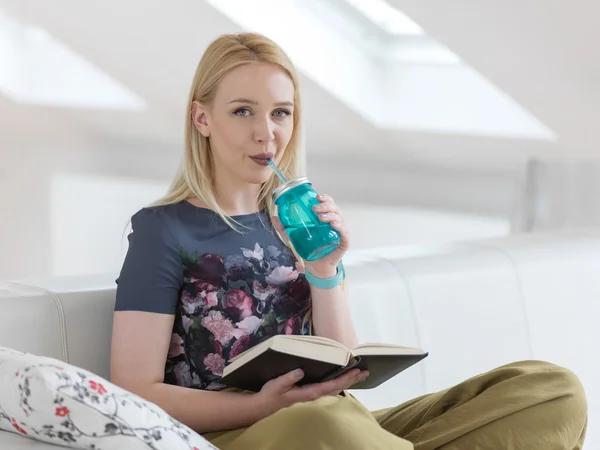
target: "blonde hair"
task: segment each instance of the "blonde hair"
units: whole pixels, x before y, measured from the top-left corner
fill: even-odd
[[[272,40],[260,34],[246,32],[241,33],[222,35],[213,41],[206,49],[197,67],[193,80],[187,104],[185,124],[185,145],[183,158],[179,168],[166,194],[151,206],[156,206],[178,203],[192,197],[196,197],[208,207],[213,210],[231,227],[239,231],[237,222],[225,213],[218,203],[214,186],[214,166],[209,139],[200,133],[193,122],[192,105],[195,100],[207,106],[213,102],[220,82],[226,75],[239,66],[258,62],[276,65],[284,71],[291,79],[294,87],[294,97],[293,132],[278,167],[288,180],[301,175],[300,137],[301,133],[301,107],[298,77],[292,62],[283,50]],[[275,214],[275,205],[271,195],[273,191],[279,184],[278,178],[273,174],[261,187],[257,198],[259,209],[267,209],[270,218]],[[294,253],[300,264],[302,260],[295,251],[287,236],[282,236],[278,233],[279,237]],[[312,307],[309,307],[304,316],[302,328],[307,321],[311,330]]]

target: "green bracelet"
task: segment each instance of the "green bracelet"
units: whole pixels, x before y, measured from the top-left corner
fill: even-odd
[[[328,278],[322,278],[316,277],[308,272],[308,270],[305,270],[305,277],[308,282],[312,285],[318,288],[323,289],[330,289],[335,287],[339,285],[345,278],[345,269],[341,260],[337,267],[337,273],[335,276]]]

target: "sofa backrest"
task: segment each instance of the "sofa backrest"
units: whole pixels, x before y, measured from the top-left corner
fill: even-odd
[[[70,277],[12,282],[0,282],[0,345],[37,354],[55,357],[87,369],[104,377],[109,377],[109,363],[112,326],[112,317],[115,299],[114,276],[106,275],[84,277]]]

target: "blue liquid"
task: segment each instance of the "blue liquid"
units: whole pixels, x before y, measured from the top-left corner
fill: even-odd
[[[337,231],[333,230],[329,224],[324,223],[319,225],[309,225],[305,227],[288,228],[287,232],[296,250],[301,257],[306,260],[311,261],[318,259],[330,253],[338,247],[340,243],[340,239]]]

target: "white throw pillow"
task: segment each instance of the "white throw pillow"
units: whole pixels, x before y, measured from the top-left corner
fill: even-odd
[[[108,450],[112,449],[201,450],[218,450],[200,435],[171,417],[159,407],[125,390],[90,372],[56,359],[21,352],[0,346],[0,429],[22,434],[33,439],[79,449]]]

